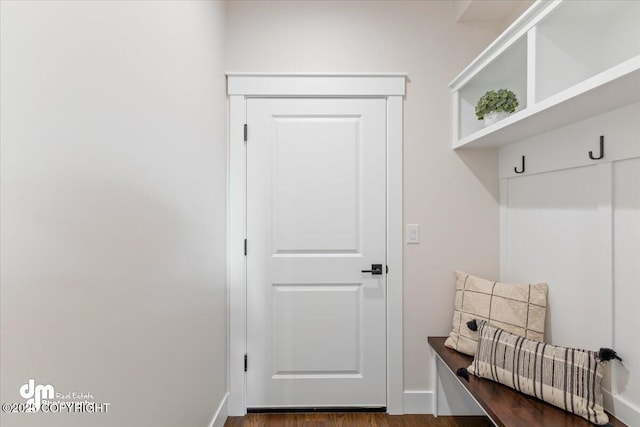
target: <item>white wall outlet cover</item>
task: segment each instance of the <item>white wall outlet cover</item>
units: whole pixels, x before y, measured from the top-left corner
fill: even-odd
[[[420,241],[420,225],[418,224],[407,224],[406,241],[407,244],[418,244]]]

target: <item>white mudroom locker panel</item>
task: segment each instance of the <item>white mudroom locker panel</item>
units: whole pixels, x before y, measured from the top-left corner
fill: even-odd
[[[550,287],[547,316],[547,340],[566,346],[586,348],[596,348],[610,341],[610,328],[609,301],[612,293],[608,286],[602,286],[599,261],[601,254],[599,243],[601,238],[598,185],[598,165],[525,176],[509,179],[507,185],[508,214],[506,219],[508,237],[507,280],[522,283],[548,282]]]
[[[612,346],[624,360],[624,364],[610,362],[603,385],[605,392],[605,407],[629,425],[640,425],[640,345],[638,338],[640,287],[640,119],[640,104],[634,104],[617,110],[500,148],[501,206],[501,279],[505,281],[528,282],[545,281],[549,283],[549,302],[546,326],[546,340],[554,344],[591,349]],[[522,157],[526,165],[522,172]]]
[[[638,325],[640,325],[640,309],[638,305],[640,300],[640,157],[613,163],[613,230],[614,302],[614,346],[624,357],[624,365],[614,364],[615,373],[612,379],[612,391],[625,401],[637,407],[640,403],[640,346]]]

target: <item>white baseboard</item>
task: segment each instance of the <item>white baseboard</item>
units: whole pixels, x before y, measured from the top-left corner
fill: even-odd
[[[612,395],[610,391],[603,390],[603,397],[605,409],[610,412],[627,425],[632,426],[640,426],[640,408],[631,402],[618,395]]]
[[[403,392],[403,404],[404,414],[434,414],[433,407],[434,395],[433,391],[411,390],[407,390]]]
[[[225,394],[218,407],[209,426],[210,427],[223,427],[228,417],[228,401],[229,393],[225,393]]]

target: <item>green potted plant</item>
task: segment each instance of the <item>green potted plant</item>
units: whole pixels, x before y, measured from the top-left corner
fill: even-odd
[[[478,101],[475,110],[478,120],[484,120],[484,125],[488,126],[506,117],[510,114],[514,112],[519,104],[515,93],[507,89],[499,89],[498,91],[490,90],[483,95]]]

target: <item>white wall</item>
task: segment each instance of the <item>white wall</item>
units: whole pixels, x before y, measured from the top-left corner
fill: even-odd
[[[431,382],[429,370],[430,360],[426,339],[430,335],[445,335],[450,328],[453,310],[455,269],[464,269],[478,274],[498,278],[498,206],[497,157],[495,151],[458,153],[451,150],[451,94],[447,84],[476,55],[498,35],[484,28],[455,23],[453,1],[350,1],[328,2],[286,1],[230,1],[227,8],[227,70],[242,72],[408,72],[409,79],[404,107],[404,222],[421,224],[422,244],[405,247],[404,322],[405,390],[429,390]],[[417,402],[423,410],[430,410],[418,392]]]
[[[17,389],[30,378],[54,386],[57,392],[90,392],[98,402],[111,402],[107,415],[0,414],[2,427],[35,426],[208,426],[227,389],[226,356],[226,114],[224,69],[224,4],[216,2],[55,2],[1,2],[1,181],[1,402],[21,402]]]

